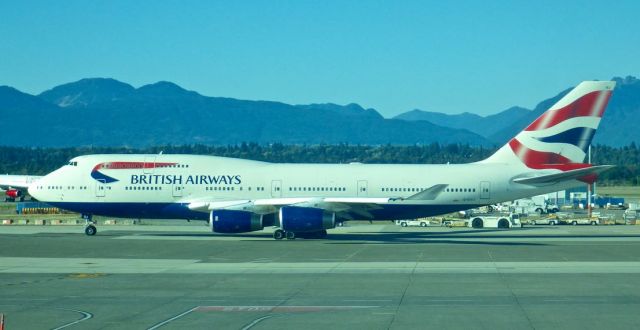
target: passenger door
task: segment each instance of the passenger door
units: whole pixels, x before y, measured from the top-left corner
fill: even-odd
[[[282,196],[282,191],[281,187],[282,185],[281,180],[273,180],[271,186],[271,196],[275,198],[278,198]]]
[[[155,168],[155,164],[156,156],[148,156],[150,157],[145,157],[144,162],[144,166],[143,164],[144,170],[144,174],[149,174],[153,173]]]
[[[364,180],[359,180],[357,183],[357,196],[360,197],[366,197],[368,194],[368,181]]]
[[[490,199],[490,195],[491,183],[487,181],[483,181],[481,182],[480,183],[480,199]]]
[[[175,197],[182,197],[183,195],[183,191],[184,187],[180,184],[172,184],[172,196]]]
[[[96,183],[95,191],[96,195],[96,197],[105,197],[106,193],[106,181],[103,179],[98,179]]]

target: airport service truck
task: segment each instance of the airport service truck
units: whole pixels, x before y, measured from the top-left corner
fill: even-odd
[[[556,225],[560,224],[560,219],[559,221],[558,216],[546,216],[548,217],[543,217],[536,219],[531,220],[530,219],[529,224],[534,225]]]
[[[504,214],[499,214],[492,213],[488,214],[472,214],[469,219],[468,226],[474,228],[518,228],[522,227],[520,220],[519,215],[514,213]]]
[[[396,225],[399,225],[403,227],[414,226],[426,227],[430,225],[430,221],[427,219],[412,219],[410,220],[397,220],[395,221]]]
[[[550,201],[544,197],[546,196],[533,196],[535,197],[521,199],[514,201],[513,206],[514,212],[527,215],[532,214],[538,214],[538,215],[555,213],[559,211],[558,205],[548,202]]]

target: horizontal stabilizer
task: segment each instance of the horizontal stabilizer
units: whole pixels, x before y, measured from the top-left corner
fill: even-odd
[[[600,165],[558,173],[531,177],[526,177],[513,179],[513,182],[522,184],[535,185],[541,185],[554,184],[560,182],[574,180],[578,180],[587,183],[593,183],[599,174],[614,167],[613,165]]]

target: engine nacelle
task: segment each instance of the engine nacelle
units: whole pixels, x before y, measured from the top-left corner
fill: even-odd
[[[285,206],[280,209],[280,221],[282,229],[286,231],[297,232],[311,232],[318,231],[335,227],[335,213],[326,211],[322,209],[316,208],[305,207]]]
[[[244,211],[226,210],[213,210],[210,214],[210,222],[213,232],[222,233],[241,233],[261,230],[264,228],[261,215],[256,214]]]
[[[7,197],[14,199],[21,197],[22,194],[20,190],[14,189],[10,189],[5,192],[5,193]]]

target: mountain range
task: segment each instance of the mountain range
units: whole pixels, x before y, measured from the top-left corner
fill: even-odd
[[[160,82],[136,88],[130,85],[113,79],[91,78],[57,86],[38,95],[27,94],[8,86],[0,86],[0,127],[5,132],[1,144],[11,146],[47,147],[100,146],[122,146],[141,147],[169,144],[235,144],[243,142],[298,144],[401,144],[458,143],[493,147],[502,144],[532,121],[569,90],[543,101],[531,111],[517,106],[487,117],[468,113],[455,115],[413,110],[389,119],[383,117],[375,109],[366,109],[356,104],[340,105],[330,104],[289,105],[281,102],[240,100],[231,98],[204,96],[196,92],[186,90],[171,82]],[[628,78],[615,78],[618,83],[595,142],[610,145],[625,145],[633,141],[640,141],[640,133],[634,126],[640,111],[640,79]]]
[[[493,115],[484,117],[469,113],[451,115],[435,112],[430,112],[419,110],[414,110],[400,114],[393,118],[411,121],[425,121],[451,128],[465,129],[478,134],[500,146],[505,143],[537,118],[572,89],[572,87],[564,90],[552,97],[542,101],[532,110],[519,107],[513,107]],[[617,83],[593,143],[614,146],[628,145],[633,142],[640,143],[640,131],[637,126],[640,115],[640,79],[630,76],[624,78],[611,78]]]

